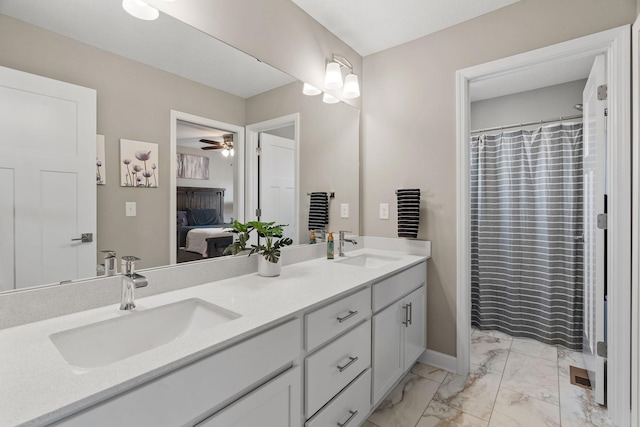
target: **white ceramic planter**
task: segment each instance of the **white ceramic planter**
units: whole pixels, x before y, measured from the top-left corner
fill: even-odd
[[[279,259],[277,263],[273,263],[268,261],[262,255],[258,255],[258,274],[265,277],[269,277],[278,276],[281,271],[281,259]]]

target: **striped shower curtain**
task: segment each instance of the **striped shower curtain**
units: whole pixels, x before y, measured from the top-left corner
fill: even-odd
[[[482,330],[498,330],[513,336],[532,338],[550,345],[559,344],[572,349],[582,349],[583,319],[583,245],[579,238],[582,234],[582,123],[570,123],[547,126],[532,131],[524,130],[471,137],[471,260],[472,326]]]

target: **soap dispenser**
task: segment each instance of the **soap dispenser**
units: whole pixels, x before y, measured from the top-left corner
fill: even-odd
[[[334,259],[334,245],[333,232],[328,231],[327,246],[327,259]]]
[[[315,244],[316,242],[316,237],[315,230],[311,230],[310,233],[310,239],[309,243],[311,244]]]

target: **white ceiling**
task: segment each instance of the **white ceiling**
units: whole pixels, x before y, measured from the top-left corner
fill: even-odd
[[[126,14],[118,0],[0,0],[0,13],[4,14],[128,58],[244,98],[250,97],[297,80],[296,79],[216,39],[161,13],[160,18],[154,21],[143,21]]]
[[[291,0],[362,56],[366,56],[416,39],[517,2],[517,0],[317,0]]]

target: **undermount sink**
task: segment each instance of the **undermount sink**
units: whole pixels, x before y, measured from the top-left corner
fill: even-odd
[[[400,260],[400,258],[388,256],[379,255],[375,254],[364,254],[359,254],[361,255],[351,256],[347,255],[346,257],[337,261],[338,263],[361,267],[370,268],[374,269],[379,268],[390,263]]]
[[[96,368],[105,366],[134,355],[153,349],[194,333],[225,323],[240,317],[238,314],[199,299],[188,299],[182,301],[146,310],[127,313],[120,317],[53,334],[49,337],[66,361],[71,364],[75,373],[84,373]]]

